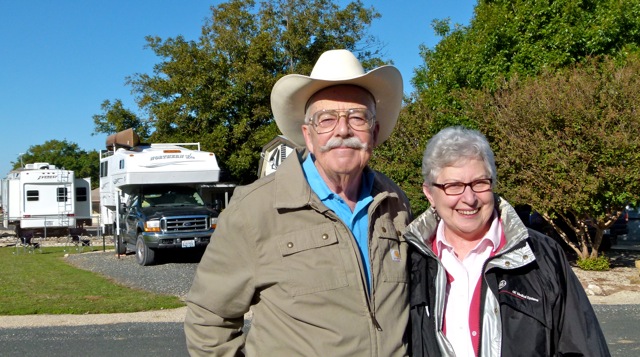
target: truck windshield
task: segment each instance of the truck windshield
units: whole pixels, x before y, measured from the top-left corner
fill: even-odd
[[[204,202],[196,190],[182,189],[167,189],[165,190],[155,190],[152,192],[145,192],[142,196],[142,207],[165,206],[204,206]]]

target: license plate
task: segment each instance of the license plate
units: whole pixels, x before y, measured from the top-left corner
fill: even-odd
[[[195,240],[184,240],[180,243],[182,243],[182,248],[191,248],[195,247]]]

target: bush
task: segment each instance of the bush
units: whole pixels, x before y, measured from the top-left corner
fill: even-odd
[[[610,265],[609,258],[604,255],[594,258],[590,258],[592,257],[582,259],[578,259],[577,264],[581,269],[589,271],[606,271],[610,270]]]

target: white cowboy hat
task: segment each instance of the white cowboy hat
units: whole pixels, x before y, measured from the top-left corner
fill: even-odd
[[[402,77],[398,69],[389,65],[382,66],[365,73],[361,63],[350,51],[341,49],[324,52],[315,64],[310,76],[295,74],[286,75],[277,81],[271,92],[271,106],[275,121],[283,135],[298,146],[305,146],[305,142],[301,127],[304,122],[306,105],[310,97],[321,89],[340,84],[347,84],[359,86],[369,91],[374,97],[376,104],[376,119],[380,127],[377,145],[388,139],[396,123],[401,108],[403,92],[403,84]]]

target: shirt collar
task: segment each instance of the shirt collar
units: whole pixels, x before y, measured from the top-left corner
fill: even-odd
[[[335,193],[331,191],[325,181],[320,175],[314,162],[315,158],[313,154],[309,153],[303,163],[302,166],[305,177],[311,188],[315,192],[319,199],[323,201],[332,198]],[[358,201],[360,201],[367,197],[371,196],[374,180],[374,173],[366,167],[363,173],[360,193]]]
[[[483,244],[489,244],[493,247],[491,249],[494,253],[501,245],[501,240],[502,224],[496,211],[494,210],[492,217],[492,222],[490,228],[478,242],[475,249]],[[444,224],[442,220],[437,228],[435,242],[434,240],[436,250],[435,252],[437,256],[441,258],[443,249],[454,249],[449,243],[445,241],[444,234]]]

